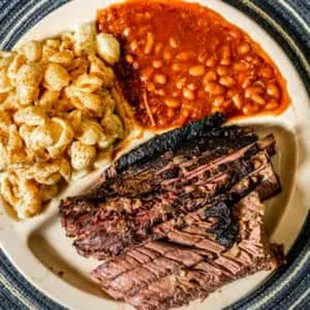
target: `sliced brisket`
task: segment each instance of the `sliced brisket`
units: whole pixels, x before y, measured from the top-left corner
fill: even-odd
[[[269,245],[266,240],[263,225],[263,208],[257,194],[252,193],[241,201],[234,211],[242,224],[238,236],[237,241],[232,248],[223,252],[212,260],[208,259],[200,262],[190,268],[186,267],[181,268],[177,271],[158,280],[150,283],[138,292],[132,295],[124,295],[125,300],[140,310],[162,310],[186,304],[194,299],[207,297],[207,295],[223,285],[237,279],[261,270],[269,270],[274,268],[282,262],[282,257],[276,258]]]
[[[178,246],[175,246],[168,243],[152,241],[144,245],[128,251],[125,255],[116,258],[101,265],[97,269],[93,271],[93,275],[100,283],[103,289],[115,298],[120,299],[137,293],[140,289],[157,280],[169,274],[177,272],[179,269],[193,266],[204,260],[203,256],[187,249],[183,249]]]
[[[274,136],[270,136],[233,151],[226,156],[222,156],[197,167],[197,161],[200,157],[196,155],[196,159],[179,160],[172,169],[177,170],[177,177],[173,176],[168,179],[162,179],[160,188],[155,187],[153,192],[139,193],[133,197],[133,195],[110,198],[109,201],[89,198],[77,199],[68,199],[62,203],[60,210],[62,221],[68,236],[79,238],[75,243],[79,252],[88,256],[101,250],[95,246],[101,243],[101,248],[105,249],[107,255],[114,255],[122,252],[124,248],[138,243],[147,238],[151,228],[155,225],[169,219],[193,210],[201,204],[201,199],[205,200],[219,193],[227,191],[237,182],[254,171],[260,166],[270,161],[267,151],[274,153]],[[255,183],[260,184],[260,179],[256,178]],[[104,253],[98,253],[97,257],[102,257]],[[162,175],[162,167],[157,174]],[[168,175],[167,166],[164,172]],[[107,240],[102,240],[104,234]],[[263,146],[266,151],[261,151]],[[116,239],[119,233],[119,240]],[[87,248],[92,248],[90,252]]]
[[[251,128],[234,126],[220,127],[226,118],[221,114],[216,114],[202,120],[153,138],[120,158],[104,172],[97,187],[85,195],[68,198],[60,204],[61,221],[68,237],[73,237],[77,252],[86,257],[93,257],[105,261],[91,273],[93,277],[100,284],[102,289],[115,298],[127,301],[140,310],[161,310],[183,305],[197,298],[205,298],[208,294],[224,284],[262,269],[270,269],[281,263],[283,250],[276,246],[270,246],[264,234],[263,219],[264,211],[261,201],[278,193],[281,188],[278,177],[275,173],[270,159],[275,153],[275,139],[272,134],[260,139]]]
[[[125,249],[133,246],[151,238],[159,237],[153,233],[158,225],[172,218],[177,218],[197,209],[206,204],[215,194],[225,193],[229,196],[235,196],[239,198],[247,194],[257,186],[260,186],[258,190],[262,197],[273,195],[279,187],[279,183],[270,164],[267,160],[266,154],[263,153],[253,157],[253,160],[247,162],[248,166],[244,163],[240,169],[238,163],[234,169],[230,169],[226,172],[221,173],[221,177],[212,182],[199,185],[199,189],[204,188],[204,193],[200,194],[197,190],[187,193],[164,192],[153,194],[138,198],[121,198],[107,202],[98,210],[97,214],[90,217],[91,221],[86,221],[86,215],[82,214],[82,220],[75,222],[76,226],[79,222],[82,227],[79,232],[80,236],[74,243],[79,253],[85,256],[92,256],[101,259],[109,255],[119,254]],[[131,207],[136,206],[135,212],[129,213],[111,214],[107,217],[104,213],[111,210],[123,210],[127,204]],[[229,239],[233,239],[233,235],[224,234],[225,238],[220,237],[216,240],[222,240],[229,243]],[[272,187],[261,185],[265,182],[272,183]],[[263,192],[259,189],[265,189]]]

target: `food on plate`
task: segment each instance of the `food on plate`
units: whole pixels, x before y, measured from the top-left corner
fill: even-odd
[[[37,214],[42,208],[43,203],[57,195],[61,182],[69,182],[74,176],[82,172],[86,173],[92,170],[98,158],[102,162],[111,160],[114,144],[125,136],[124,120],[121,119],[117,112],[120,99],[115,84],[115,75],[111,66],[119,60],[120,48],[118,41],[110,34],[96,34],[95,23],[82,25],[74,32],[63,33],[58,37],[41,41],[31,41],[11,52],[0,52],[0,129],[0,157],[1,181],[0,190],[2,198],[16,211],[18,218],[23,219]]]
[[[270,244],[266,240],[263,225],[264,208],[257,193],[253,192],[231,207],[222,202],[218,205],[219,215],[224,216],[218,221],[230,219],[223,215],[232,208],[233,220],[239,224],[239,228],[235,242],[232,247],[223,246],[216,242],[212,241],[212,233],[208,233],[208,229],[214,224],[213,214],[207,210],[202,210],[191,218],[189,223],[185,223],[184,233],[176,229],[174,233],[183,236],[174,243],[163,241],[152,241],[128,251],[121,256],[108,260],[93,271],[92,275],[100,284],[103,290],[115,298],[124,300],[140,310],[166,309],[187,304],[197,298],[204,299],[212,292],[225,284],[258,271],[274,269],[282,262],[281,248]]]
[[[204,204],[212,204],[213,198],[222,193],[229,191],[229,195],[235,196],[242,195],[256,188],[263,200],[278,192],[280,186],[269,158],[275,153],[275,142],[273,134],[259,140],[252,129],[235,126],[225,127],[217,126],[225,119],[220,113],[211,117],[177,130],[172,131],[153,139],[121,158],[113,165],[105,171],[101,179],[101,184],[91,193],[86,196],[69,198],[64,201],[60,209],[67,235],[76,238],[74,244],[80,254],[87,256],[93,256],[100,259],[112,255],[118,255],[128,248],[148,239],[157,237],[164,225],[158,225],[174,218],[184,215],[199,208]]]
[[[94,258],[101,262],[90,274],[104,291],[114,298],[125,301],[140,310],[163,310],[184,305],[198,298],[202,299],[225,284],[261,270],[271,270],[285,262],[282,246],[270,243],[264,228],[264,201],[282,191],[280,181],[271,161],[276,152],[276,143],[274,134],[259,137],[250,126],[224,125],[227,120],[238,117],[268,113],[278,114],[286,109],[290,103],[285,82],[278,69],[263,49],[244,32],[209,9],[190,3],[134,0],[98,11],[97,22],[81,25],[77,29],[43,41],[31,41],[10,52],[0,52],[0,194],[3,200],[15,210],[18,218],[23,219],[39,214],[44,204],[60,193],[62,186],[104,165],[110,166],[102,173],[98,184],[86,193],[63,199],[59,207],[61,223],[67,237],[72,238],[74,247],[81,256]],[[149,139],[112,162],[126,146],[139,144],[141,139]],[[156,129],[162,130],[160,135],[153,135]],[[168,127],[174,130],[163,133]]]
[[[286,88],[286,83],[276,66],[259,45],[251,39],[249,35],[211,10],[197,4],[172,1],[127,1],[101,10],[97,17],[99,31],[111,33],[120,41],[123,52],[120,62],[116,66],[116,72],[120,80],[126,98],[135,110],[135,115],[142,126],[149,128],[163,128],[182,125],[191,120],[196,120],[216,111],[225,112],[230,118],[265,113],[279,114],[290,104]]]
[[[226,116],[218,112],[201,120],[157,136],[121,157],[102,174],[99,184],[90,192],[80,196],[66,198],[61,202],[60,211],[61,220],[67,236],[75,239],[74,245],[80,255],[106,261],[91,273],[104,290],[114,298],[124,300],[139,309],[165,309],[185,304],[197,298],[205,298],[208,294],[226,283],[257,271],[273,269],[283,261],[283,254],[280,246],[269,244],[265,235],[263,222],[264,208],[260,202],[280,192],[281,187],[278,177],[273,168],[271,158],[275,153],[275,139],[272,134],[262,138],[258,137],[250,127],[222,126]]]

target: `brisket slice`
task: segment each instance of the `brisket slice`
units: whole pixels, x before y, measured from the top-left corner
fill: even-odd
[[[154,227],[152,231],[155,235],[157,239],[165,239],[182,245],[195,247],[201,249],[208,250],[209,243],[205,241],[206,237],[210,240],[216,241],[219,245],[223,245],[228,247],[234,242],[236,234],[239,228],[238,223],[231,214],[232,210],[231,205],[255,189],[260,199],[262,200],[275,194],[279,191],[280,187],[278,180],[270,165],[266,165],[261,167],[251,175],[244,178],[238,183],[231,188],[230,195],[223,194],[213,197],[208,204],[195,211],[163,223]],[[260,179],[260,184],[256,186],[257,179]]]
[[[199,162],[200,157],[196,156],[195,160],[192,159],[182,160],[178,157],[179,162],[172,167],[172,171],[178,169],[177,176],[169,174],[169,167],[161,168],[160,171],[164,170],[165,175],[171,178],[161,180],[161,190],[155,188],[150,193],[127,196],[120,195],[107,201],[96,200],[92,199],[68,199],[61,204],[60,209],[60,213],[62,217],[62,224],[66,231],[67,236],[82,238],[96,230],[100,227],[101,231],[109,231],[104,227],[114,226],[120,231],[120,223],[127,223],[126,226],[130,224],[134,227],[139,227],[143,221],[144,235],[149,227],[163,220],[157,216],[167,219],[172,215],[177,216],[179,215],[177,206],[182,206],[184,200],[199,197],[208,197],[220,192],[227,190],[244,176],[252,171],[258,163],[259,159],[258,153],[262,150],[270,154],[274,154],[274,137],[271,135],[265,138],[245,146],[240,149],[234,150],[228,155],[217,158],[210,162],[205,163],[201,161],[201,165],[190,170],[188,169]],[[260,157],[267,161],[269,160],[269,156],[261,154]],[[134,184],[141,180],[136,175]],[[190,193],[183,195],[184,189]],[[166,207],[166,213],[161,209]],[[146,211],[151,215],[145,216]],[[135,221],[130,221],[131,216]],[[136,188],[142,187],[136,184]]]
[[[195,141],[195,145],[191,145],[193,141],[186,142],[179,150],[168,150],[160,156],[150,161],[138,163],[129,168],[118,175],[112,176],[111,170],[117,171],[118,163],[113,165],[103,173],[105,181],[95,191],[84,196],[80,196],[69,198],[63,203],[60,210],[62,214],[68,214],[72,209],[76,209],[74,204],[81,202],[85,199],[99,200],[100,202],[122,196],[129,197],[153,191],[161,185],[164,180],[174,179],[186,169],[207,163],[229,154],[235,151],[251,145],[257,141],[257,136],[253,133],[248,133],[249,129],[233,126],[216,129],[210,132],[217,134],[217,140],[209,139],[212,137],[203,137]],[[253,145],[252,149],[265,149],[264,143],[260,142],[256,147]],[[272,149],[274,144],[274,139],[271,135],[271,141],[265,139]]]
[[[174,245],[171,243],[151,241],[143,245],[128,251],[123,255],[106,262],[99,267],[95,274],[107,292],[115,298],[122,298],[126,295],[131,295],[146,285],[164,276],[186,267],[190,267],[204,260],[206,258],[213,259],[227,248],[224,246],[215,242],[212,228],[215,226],[222,228],[226,235],[231,233],[228,230],[233,229],[238,232],[238,219],[232,219],[231,210],[233,203],[232,201],[225,201],[225,195],[218,202],[186,215],[178,225],[171,225],[169,232],[166,232],[167,237],[172,233],[176,233],[184,231],[188,232],[187,228],[193,228],[188,236],[181,242],[186,246]],[[225,215],[225,223],[223,223],[217,218],[222,218]],[[195,246],[189,251],[188,246]],[[199,224],[200,231],[196,231]],[[197,254],[195,247],[197,242]],[[207,212],[212,209],[214,212]],[[233,227],[228,227],[231,223]]]
[[[206,117],[198,121],[192,122],[187,125],[182,127],[157,136],[131,151],[120,158],[114,166],[117,173],[120,173],[132,167],[137,164],[141,164],[143,162],[147,162],[165,153],[166,151],[180,148],[185,141],[189,141],[205,136],[212,137],[216,137],[216,129],[220,128],[226,120],[226,116],[222,113],[216,113]],[[113,171],[112,176],[114,173],[113,167],[110,172]]]
[[[282,256],[275,257],[272,248],[266,240],[263,225],[263,207],[260,202],[259,197],[256,193],[251,193],[233,208],[234,214],[241,224],[237,240],[231,248],[221,249],[212,259],[205,257],[193,248],[183,248],[175,249],[175,245],[171,245],[161,241],[157,242],[150,242],[141,247],[129,251],[124,255],[111,260],[98,267],[92,274],[101,285],[104,290],[116,298],[122,298],[140,310],[161,310],[183,305],[197,298],[205,298],[211,292],[227,283],[260,270],[270,270],[282,262]],[[277,250],[279,254],[279,249],[274,246]]]
[[[118,198],[116,202],[121,207],[127,204],[131,206],[137,205],[146,207],[131,215],[123,215],[111,216],[105,219],[101,214],[101,221],[97,221],[97,225],[89,225],[89,228],[83,230],[88,233],[85,233],[78,239],[74,243],[79,253],[84,256],[93,256],[97,258],[102,259],[109,255],[115,255],[120,253],[125,249],[133,246],[151,238],[158,238],[158,235],[154,234],[157,226],[171,218],[178,218],[179,216],[195,210],[208,203],[213,203],[212,198],[214,195],[227,192],[226,196],[235,196],[239,199],[245,195],[265,181],[270,183],[269,178],[274,179],[275,183],[270,189],[265,186],[259,188],[264,188],[261,194],[262,198],[273,195],[279,187],[276,177],[265,153],[260,153],[252,158],[252,160],[242,164],[240,169],[239,165],[223,173],[221,177],[216,179],[215,184],[207,183],[207,187],[204,194],[199,196],[196,191],[184,194],[175,195],[171,192],[150,195],[143,199],[139,198],[129,199]],[[216,235],[218,241],[224,244],[233,242],[234,234],[225,234],[222,238],[219,230]],[[105,208],[110,208],[109,203],[105,203]],[[246,163],[251,165],[246,170]]]
[[[135,197],[151,191],[159,190],[163,181],[173,179],[184,171],[186,166],[202,164],[234,151],[255,142],[258,138],[253,134],[250,135],[246,134],[241,139],[240,134],[246,130],[239,128],[226,127],[215,129],[219,138],[212,150],[206,151],[205,144],[212,144],[214,141],[208,138],[204,141],[200,140],[196,141],[195,145],[187,150],[184,147],[176,152],[175,156],[168,152],[159,157],[144,163],[140,162],[127,170],[123,171],[118,177],[107,178],[96,192],[82,197],[75,197],[69,198],[62,202],[60,206],[60,213],[67,235],[73,237],[79,233],[79,218],[81,218],[80,223],[83,223],[93,216],[104,201],[118,197]],[[117,210],[105,208],[106,216]],[[259,149],[260,144],[251,146],[251,150]],[[274,146],[274,139],[272,138],[269,144]],[[115,170],[117,164],[107,170]],[[221,164],[219,168],[223,168],[225,164]],[[230,139],[232,135],[236,139]],[[105,175],[111,175],[107,171]],[[237,136],[235,132],[240,132]],[[264,144],[261,149],[265,149]],[[122,213],[127,211],[121,210]],[[210,174],[210,171],[205,172]]]
[[[162,181],[178,178],[183,171],[189,170],[230,154],[232,152],[250,145],[257,141],[257,136],[247,128],[241,128],[234,126],[215,129],[209,132],[209,136],[200,137],[199,140],[189,141],[184,141],[185,143],[176,150],[172,149],[167,150],[160,156],[146,162],[139,162],[128,169],[117,174],[115,173],[113,178],[107,178],[106,175],[111,175],[111,170],[117,171],[117,163],[106,171],[101,178],[102,182],[96,190],[91,194],[87,194],[89,199],[91,195],[95,199],[109,199],[114,197],[136,195],[148,192],[162,187]]]
[[[118,257],[99,266],[92,274],[101,285],[106,292],[115,298],[120,299],[136,293],[142,288],[155,281],[169,274],[176,273],[179,269],[193,266],[204,260],[203,256],[187,249],[164,242],[152,241],[144,245],[128,251],[124,256]]]

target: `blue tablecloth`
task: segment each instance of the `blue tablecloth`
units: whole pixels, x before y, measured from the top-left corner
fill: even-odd
[[[310,58],[310,0],[224,0],[228,3],[238,8],[253,18],[267,30],[281,45],[295,65],[310,94],[310,77],[293,45],[297,46],[299,50],[309,62]],[[272,278],[247,297],[226,309],[250,309],[259,301],[267,297],[267,301],[259,309],[281,310],[292,309],[310,309],[310,215],[308,215],[305,225],[287,258],[287,264],[279,269]],[[9,49],[15,44],[22,34],[50,12],[68,1],[62,0],[0,0],[0,44],[2,48]],[[0,249],[0,309],[47,309],[56,310],[64,308],[48,298],[30,284],[13,266]],[[275,288],[281,283],[285,283],[281,291],[275,294]],[[288,277],[293,273],[295,277]]]

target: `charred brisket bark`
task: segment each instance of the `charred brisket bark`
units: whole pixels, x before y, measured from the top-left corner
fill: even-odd
[[[215,195],[229,191],[237,183],[243,178],[254,173],[253,177],[248,180],[255,184],[244,188],[243,196],[260,184],[265,175],[259,170],[266,165],[270,165],[268,151],[274,153],[274,139],[271,135],[255,142],[233,151],[227,155],[215,158],[210,162],[204,163],[200,166],[195,166],[196,160],[188,159],[179,162],[171,168],[177,170],[177,177],[169,175],[169,179],[161,179],[161,187],[145,193],[111,198],[103,201],[91,198],[65,201],[61,210],[63,217],[63,225],[66,229],[68,236],[78,237],[74,244],[81,255],[88,256],[94,256],[101,259],[106,256],[119,254],[125,249],[152,237],[152,228],[160,223],[194,210],[211,198]],[[167,172],[167,166],[158,170]],[[196,155],[197,160],[203,158]],[[274,187],[278,186],[276,179]],[[267,150],[261,151],[262,146]],[[133,177],[140,181],[138,176]],[[270,194],[275,194],[273,190]],[[271,174],[273,173],[270,166]]]
[[[91,273],[104,290],[113,297],[130,303],[140,310],[162,310],[183,305],[197,298],[204,298],[211,292],[226,283],[260,270],[273,268],[282,262],[283,254],[281,248],[269,244],[265,237],[263,225],[263,208],[261,201],[278,193],[281,188],[279,180],[273,169],[270,157],[275,154],[275,139],[272,134],[260,139],[251,128],[234,126],[220,127],[226,118],[220,113],[156,137],[123,156],[104,172],[97,187],[85,195],[68,198],[60,204],[61,221],[68,237],[75,237],[74,244],[79,254],[106,261]]]
[[[160,228],[160,223],[165,222],[163,225],[168,224],[169,218],[175,218],[180,219],[180,217],[209,203],[214,208],[221,203],[224,197],[233,199],[236,201],[260,185],[258,189],[259,193],[262,197],[273,195],[279,187],[278,181],[271,187],[264,186],[264,182],[269,182],[270,173],[274,177],[272,168],[269,163],[265,164],[264,163],[251,174],[238,172],[238,176],[245,176],[240,182],[234,183],[229,192],[224,191],[225,194],[212,198],[210,194],[210,201],[205,197],[195,197],[191,193],[182,195],[179,197],[173,196],[174,207],[171,207],[171,201],[166,197],[167,204],[161,203],[157,201],[152,197],[148,198],[149,203],[155,204],[155,207],[135,213],[131,216],[118,216],[103,220],[102,222],[98,221],[99,225],[93,225],[87,229],[87,233],[84,233],[82,237],[78,239],[74,243],[79,253],[84,256],[93,256],[99,259],[105,258],[109,254],[114,255],[120,253],[126,248],[131,247],[148,239],[157,239],[160,237],[157,233]],[[235,234],[221,233],[217,230],[218,242],[228,244],[234,241]],[[236,182],[237,179],[232,172],[230,175]],[[146,205],[146,203],[139,201],[139,204]],[[267,188],[263,192],[259,188]],[[212,187],[214,195],[216,190]],[[124,205],[125,200],[121,200]],[[134,204],[131,201],[130,205]]]

